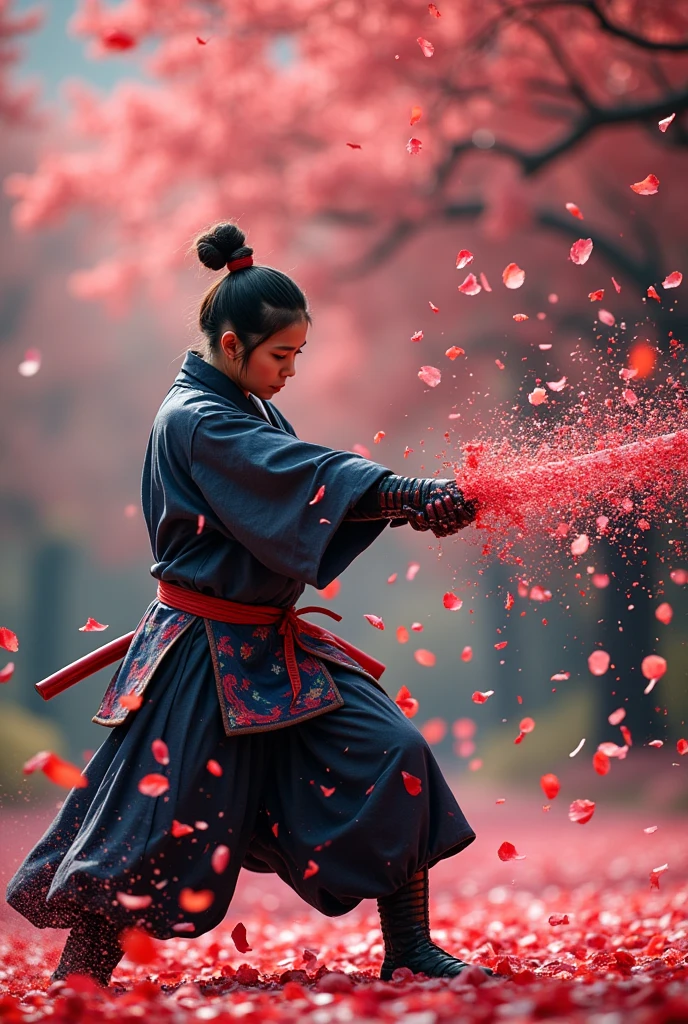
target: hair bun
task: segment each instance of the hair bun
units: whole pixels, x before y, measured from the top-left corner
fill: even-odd
[[[245,235],[236,224],[229,222],[223,222],[216,224],[196,238],[194,242],[198,257],[202,264],[212,270],[222,270],[228,262],[246,256],[253,255],[253,249],[245,245]]]

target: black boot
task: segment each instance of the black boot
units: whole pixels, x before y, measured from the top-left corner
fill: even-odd
[[[451,955],[431,941],[429,926],[429,893],[428,870],[426,865],[414,875],[411,880],[391,895],[377,900],[385,948],[385,956],[380,975],[381,980],[391,980],[393,971],[401,967],[407,967],[415,973],[421,972],[431,977],[449,977],[457,975],[470,965]],[[494,973],[488,968],[480,967],[488,976]]]
[[[69,974],[88,975],[104,988],[109,985],[111,974],[124,955],[124,951],[118,940],[118,931],[104,916],[92,914],[85,914],[76,926],[72,928],[63,950],[59,964],[51,978],[51,982],[66,979]]]

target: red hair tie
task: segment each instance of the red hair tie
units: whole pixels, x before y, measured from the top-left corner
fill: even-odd
[[[250,255],[226,263],[227,268],[230,272],[249,267],[253,265],[253,257]]]

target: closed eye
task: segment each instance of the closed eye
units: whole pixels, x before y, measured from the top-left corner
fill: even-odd
[[[279,356],[275,354],[273,354],[275,359],[279,361],[283,361],[286,357],[287,356]],[[295,353],[297,355],[302,354],[302,348]]]

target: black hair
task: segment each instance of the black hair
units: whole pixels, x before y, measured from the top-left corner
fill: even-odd
[[[211,286],[202,299],[199,312],[199,326],[206,339],[209,351],[218,352],[221,335],[227,330],[232,330],[242,343],[241,370],[245,371],[250,354],[261,344],[277,332],[301,321],[312,323],[305,295],[298,285],[284,273],[271,267],[254,264],[228,273],[220,280]],[[221,221],[194,238],[193,246],[202,264],[212,270],[221,270],[228,262],[253,255],[253,249],[245,245],[245,235],[236,224]]]

